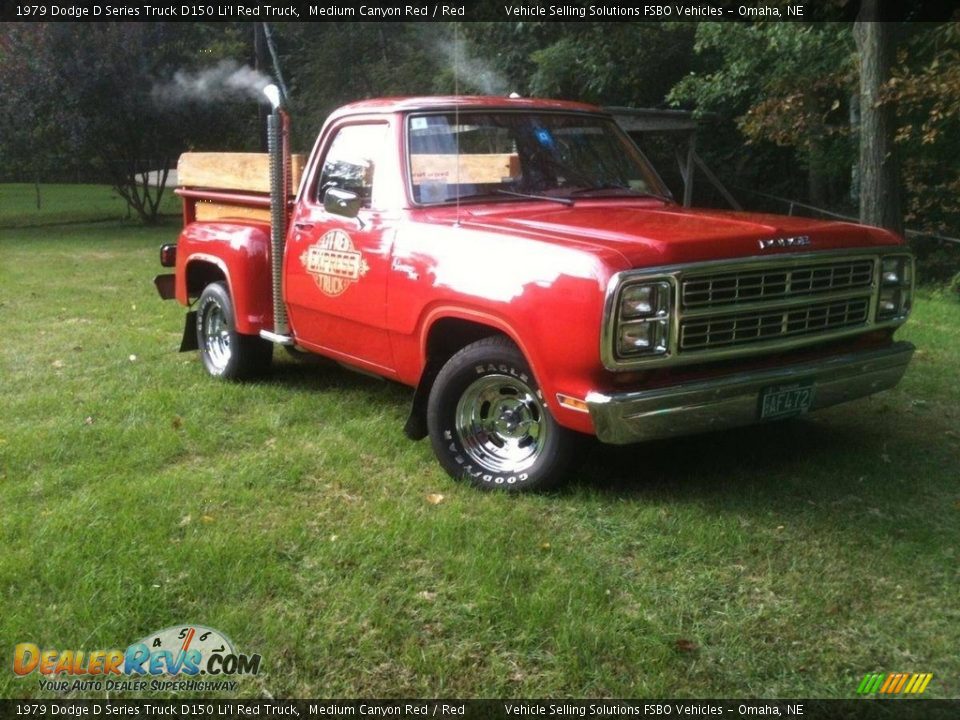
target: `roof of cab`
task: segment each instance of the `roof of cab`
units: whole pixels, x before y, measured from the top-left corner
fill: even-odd
[[[579,102],[532,98],[518,98],[491,96],[422,96],[420,97],[389,97],[364,100],[344,105],[334,112],[332,116],[373,113],[385,113],[463,109],[496,109],[594,112],[603,112],[599,107]]]

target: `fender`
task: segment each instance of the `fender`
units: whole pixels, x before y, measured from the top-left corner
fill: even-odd
[[[561,425],[580,432],[592,432],[592,424],[588,415],[565,408],[558,403],[557,392],[578,392],[582,398],[587,392],[580,389],[584,376],[593,382],[599,337],[586,332],[584,342],[571,342],[571,336],[565,334],[563,340],[550,339],[543,329],[535,324],[514,324],[518,318],[509,318],[490,310],[463,305],[444,304],[431,307],[425,312],[409,345],[396,344],[395,348],[405,347],[403,353],[411,371],[415,368],[423,372],[410,378],[416,389],[410,415],[404,431],[412,440],[425,437],[425,417],[426,399],[434,379],[448,356],[431,357],[429,344],[432,333],[437,324],[449,320],[465,321],[477,328],[476,336],[468,335],[455,345],[464,346],[485,335],[501,334],[509,338],[525,357],[540,386],[544,402]],[[582,327],[587,325],[574,311],[575,323]],[[415,343],[417,359],[412,363],[413,342]],[[489,332],[483,333],[480,328],[486,328]],[[584,314],[589,315],[589,307]]]
[[[233,301],[238,333],[256,335],[263,329],[272,330],[273,307],[271,293],[269,224],[238,221],[196,222],[188,225],[179,236],[177,255],[176,298],[182,304],[188,306],[198,297],[209,280],[207,275],[197,272],[202,264],[217,268],[227,283]]]

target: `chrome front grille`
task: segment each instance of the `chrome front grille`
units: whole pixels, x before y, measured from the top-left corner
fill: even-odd
[[[727,268],[708,274],[692,273],[681,277],[680,293],[678,353],[692,353],[740,348],[764,342],[831,334],[865,325],[869,322],[877,262],[872,257],[848,258],[798,262],[790,257],[780,262],[769,261],[761,265]]]
[[[779,310],[732,313],[682,321],[680,329],[680,351],[692,351],[745,345],[760,341],[796,337],[858,326],[867,322],[869,313],[870,297],[821,302]]]
[[[879,328],[894,329],[904,322],[909,311],[902,306],[896,315],[879,316],[880,300],[898,299],[901,285],[881,278],[881,268],[894,258],[906,258],[912,270],[910,255],[902,247],[797,253],[673,265],[624,271],[613,276],[607,286],[600,356],[606,368],[616,371],[703,363],[782,352],[845,338]],[[670,295],[663,314],[647,317],[625,293],[634,286],[669,287]],[[635,341],[643,336],[644,325],[657,321],[657,333],[647,335],[662,344],[655,353]]]
[[[770,268],[719,273],[707,276],[688,279],[683,282],[681,302],[683,308],[711,308],[745,302],[786,299],[796,297],[816,296],[833,292],[862,288],[868,292],[873,281],[874,263],[872,259],[831,262],[827,264],[812,264],[789,268]]]

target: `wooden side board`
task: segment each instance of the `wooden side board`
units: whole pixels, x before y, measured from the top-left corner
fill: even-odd
[[[197,220],[204,221],[209,221],[221,219],[244,219],[261,221],[269,223],[271,219],[270,210],[262,208],[253,208],[227,204],[201,201],[196,203],[195,210]]]
[[[193,152],[181,154],[178,164],[178,182],[182,187],[213,188],[227,190],[241,190],[251,192],[269,192],[269,155],[265,153],[226,153]],[[298,154],[291,157],[291,191],[295,192],[299,185],[306,157]]]

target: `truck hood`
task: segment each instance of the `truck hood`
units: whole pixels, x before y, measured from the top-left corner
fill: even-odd
[[[629,267],[655,266],[751,256],[900,244],[900,239],[892,232],[850,223],[777,215],[687,208],[654,200],[584,200],[570,206],[540,202],[499,204],[480,207],[461,206],[460,226],[526,236],[544,241],[582,247],[587,245],[618,253]],[[807,236],[811,242],[805,245],[761,248],[760,240]]]

